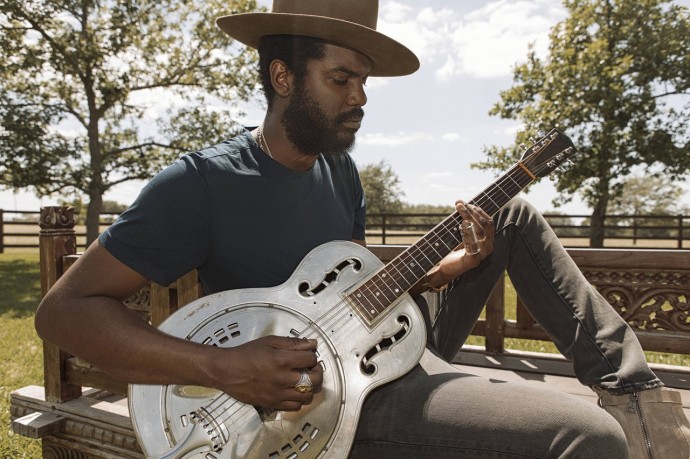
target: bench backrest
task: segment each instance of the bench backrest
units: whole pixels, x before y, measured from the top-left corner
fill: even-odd
[[[569,253],[587,278],[634,329],[644,349],[653,351],[690,354],[690,253],[679,250],[568,249]],[[100,388],[125,395],[127,385],[107,375],[91,365],[72,356],[53,345],[44,343],[44,361],[46,400],[61,402],[81,396],[81,386]],[[65,207],[46,207],[41,209],[40,258],[41,285],[43,295],[78,257],[72,209]],[[488,353],[504,353],[504,338],[550,339],[535,322],[518,297],[516,320],[506,319],[505,280],[500,280],[487,303],[485,318],[479,321],[472,334],[486,336],[485,347]],[[166,287],[153,283],[123,302],[155,326],[159,324],[181,306],[195,300],[203,294],[196,272],[192,271]],[[380,246],[369,247],[382,261],[389,262],[403,250],[405,246]]]

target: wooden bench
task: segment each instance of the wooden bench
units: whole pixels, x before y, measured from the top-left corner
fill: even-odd
[[[11,395],[11,414],[14,432],[33,438],[42,438],[43,458],[85,459],[90,458],[144,458],[132,430],[126,399],[126,384],[102,373],[97,368],[46,342],[44,346],[45,381],[43,387],[31,386],[16,390]],[[670,250],[616,250],[572,249],[568,251],[584,273],[634,328],[646,350],[690,354],[690,323],[688,303],[690,299],[690,252]],[[505,319],[505,284],[502,280],[496,287],[487,305],[485,318],[479,321],[472,333],[486,337],[486,347],[481,349],[468,347],[458,354],[455,363],[520,369],[540,373],[572,374],[572,367],[559,356],[541,356],[505,350],[504,339],[509,337],[549,340],[544,332],[531,318],[518,300],[516,321]],[[73,215],[71,209],[63,207],[49,207],[41,209],[40,254],[41,287],[43,295],[77,258]],[[202,293],[194,271],[167,286],[152,284],[127,300],[126,304],[154,325],[158,324],[181,306],[199,297]],[[690,388],[690,368],[684,367],[654,368],[670,386]],[[402,251],[403,246],[372,246],[372,251],[386,263]],[[433,308],[438,298],[429,297]]]

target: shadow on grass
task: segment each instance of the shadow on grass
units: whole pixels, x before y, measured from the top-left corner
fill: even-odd
[[[14,257],[8,258],[4,256],[0,258],[0,315],[17,318],[27,317],[33,315],[40,300],[40,275],[37,257]]]

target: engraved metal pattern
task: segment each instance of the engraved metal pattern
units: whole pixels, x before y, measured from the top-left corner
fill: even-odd
[[[415,366],[424,349],[426,333],[421,314],[409,295],[402,295],[371,329],[363,325],[359,317],[343,299],[381,267],[381,262],[365,248],[349,242],[331,242],[311,251],[286,283],[272,288],[226,291],[200,298],[174,313],[159,327],[163,332],[211,346],[226,347],[237,346],[265,335],[312,337],[318,340],[317,357],[324,370],[324,381],[313,402],[297,412],[282,412],[242,404],[216,390],[192,386],[131,385],[128,399],[134,430],[147,457],[166,458],[186,457],[187,452],[201,453],[204,458],[228,459],[236,457],[254,457],[262,459],[338,459],[347,456],[354,435],[358,413],[366,394],[378,386],[401,376]],[[324,289],[306,296],[300,285],[318,286],[337,266],[343,266]],[[341,264],[350,259],[362,260],[359,268],[351,263]],[[364,361],[368,371],[361,370]]]

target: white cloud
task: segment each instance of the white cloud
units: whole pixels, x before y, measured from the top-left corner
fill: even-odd
[[[567,14],[558,0],[494,0],[475,10],[462,14],[459,8],[449,8],[419,7],[410,0],[405,5],[395,0],[383,3],[379,29],[406,44],[417,54],[424,65],[433,68],[437,79],[444,81],[457,76],[465,75],[479,78],[511,76],[514,64],[525,60],[529,43],[535,43],[535,49],[539,55],[544,55],[547,48],[549,30]]]
[[[433,181],[441,178],[452,177],[454,173],[448,172],[431,172],[424,175],[424,179]]]
[[[365,134],[359,137],[357,141],[358,145],[379,146],[392,147],[423,141],[428,141],[434,138],[432,134],[421,132],[399,132],[394,134],[372,133]]]
[[[446,133],[441,136],[441,138],[445,141],[450,142],[454,142],[460,140],[461,140],[461,136],[459,134],[455,133]]]

